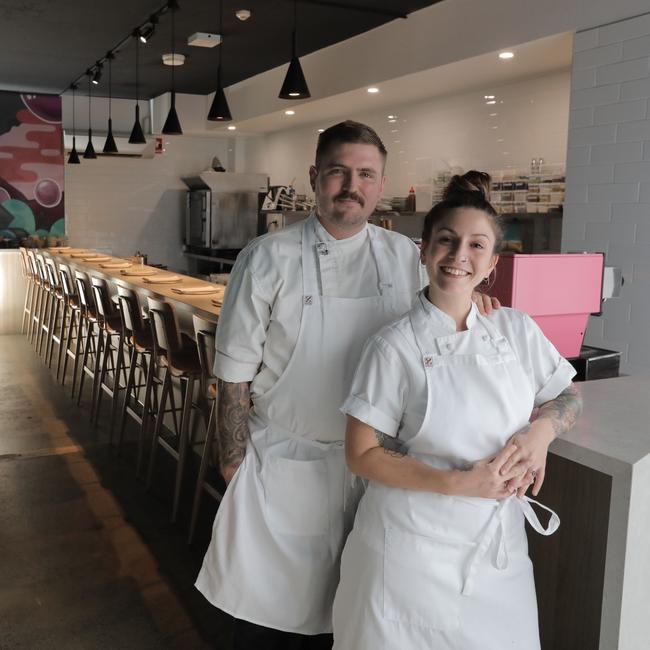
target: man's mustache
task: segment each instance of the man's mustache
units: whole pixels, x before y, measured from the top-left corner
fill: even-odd
[[[356,193],[343,192],[335,197],[335,200],[353,200],[357,202],[362,206],[366,205],[365,204],[364,198]]]

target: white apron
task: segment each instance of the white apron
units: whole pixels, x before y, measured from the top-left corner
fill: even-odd
[[[546,529],[540,524],[528,500],[511,497],[503,501],[457,497],[391,488],[371,482],[361,501],[352,533],[348,537],[341,561],[341,580],[334,604],[334,650],[537,650],[539,646],[537,611],[532,565],[528,556],[524,517],[540,534],[551,535],[560,523],[554,512]],[[418,301],[410,316],[426,375],[428,395],[426,414],[418,434],[406,444],[409,454],[440,469],[458,468],[497,453],[513,433],[526,425],[534,404],[533,388],[510,345],[487,318],[478,315],[472,330],[436,338],[430,315]]]
[[[388,265],[376,229],[369,227],[370,244],[377,266],[380,295],[364,298],[338,298],[319,295],[319,261],[329,253],[326,242],[317,242],[312,221],[308,219],[302,230],[303,307],[297,341],[288,366],[269,392],[255,398],[249,424],[251,439],[245,458],[225,494],[215,519],[212,539],[195,585],[212,604],[236,617],[274,629],[313,635],[331,632],[331,607],[338,579],[340,552],[351,525],[360,494],[345,466],[343,445],[346,421],[339,408],[346,395],[364,343],[369,336],[410,309],[415,292],[397,292],[391,284]]]

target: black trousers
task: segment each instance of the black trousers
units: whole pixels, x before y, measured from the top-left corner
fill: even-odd
[[[234,650],[331,650],[333,643],[333,637],[330,633],[312,636],[280,631],[253,624],[239,619],[234,619]]]

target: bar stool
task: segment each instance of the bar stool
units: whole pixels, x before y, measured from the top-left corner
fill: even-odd
[[[48,277],[49,291],[51,300],[50,304],[47,329],[47,336],[45,350],[45,360],[49,368],[51,368],[53,351],[55,342],[59,347],[59,352],[65,327],[65,304],[59,274],[54,260],[48,257],[45,260],[46,269]]]
[[[98,326],[98,319],[93,299],[88,275],[84,272],[75,270],[75,282],[78,297],[81,308],[79,334],[75,351],[75,361],[73,369],[73,380],[71,396],[74,397],[77,378],[77,369],[81,358],[79,377],[79,389],[77,397],[77,405],[80,404],[85,376],[88,375],[92,377],[94,386],[96,374],[99,371],[97,349],[99,338],[99,331],[95,332],[95,326]],[[88,366],[88,360],[91,354],[93,356],[94,362],[92,366]],[[83,347],[83,353],[80,352]]]
[[[110,440],[112,440],[114,421],[120,389],[119,380],[120,372],[124,373],[122,320],[119,314],[115,312],[114,304],[109,296],[107,283],[103,278],[91,277],[91,284],[98,322],[98,345],[96,359],[96,371],[93,384],[93,397],[91,411],[91,421],[98,423],[103,392],[105,392],[111,396],[112,400],[110,431]],[[107,371],[111,373],[113,381],[111,385],[106,384]],[[110,370],[108,366],[109,357],[111,361]]]
[[[49,283],[45,267],[44,256],[38,252],[35,256],[38,275],[39,279],[40,301],[37,308],[36,321],[36,331],[34,334],[34,342],[36,351],[40,356],[42,347],[43,335],[47,328],[46,315],[49,305],[50,298]]]
[[[118,456],[121,453],[127,414],[135,420],[140,426],[137,457],[136,476],[140,476],[144,457],[144,448],[149,419],[157,412],[157,396],[154,387],[156,382],[155,371],[153,337],[151,328],[148,322],[143,321],[137,294],[130,289],[118,285],[117,290],[124,335],[123,340],[129,352],[130,363],[121,415],[119,439],[118,444]],[[139,390],[144,387],[145,391],[143,398],[142,416],[135,409],[138,399]],[[145,384],[136,382],[136,372],[140,370],[139,381],[145,375]],[[134,402],[133,407],[128,403],[132,397]]]
[[[27,252],[28,260],[31,272],[31,277],[34,284],[32,296],[31,317],[27,333],[30,343],[34,344],[34,338],[40,323],[38,319],[43,292],[42,286],[42,282],[36,257],[34,250],[30,249]]]
[[[216,415],[217,407],[217,394],[216,385],[217,377],[213,374],[213,370],[216,351],[215,347],[216,323],[193,314],[193,322],[198,354],[201,367],[201,379],[202,393],[205,397],[209,406],[209,417],[207,422],[206,435],[201,455],[201,459],[193,503],[191,519],[188,537],[188,544],[192,544],[202,497],[204,491],[220,502],[223,494],[205,480],[213,453],[214,438],[217,428]]]
[[[147,297],[154,344],[154,357],[159,368],[164,368],[161,393],[154,432],[152,439],[147,481],[147,488],[151,487],[155,462],[156,450],[159,444],[177,461],[171,521],[176,521],[186,458],[190,443],[190,417],[194,405],[192,400],[195,382],[201,376],[201,368],[196,345],[186,334],[179,334],[173,309],[169,303],[149,297]],[[177,450],[161,436],[166,403],[173,390],[172,378],[180,379],[182,399],[180,430],[176,430]]]
[[[70,358],[75,359],[75,368],[77,357],[74,350],[69,349],[71,342],[79,339],[81,332],[81,308],[75,288],[76,286],[69,267],[65,264],[60,263],[59,266],[59,272],[64,299],[64,304],[69,316],[62,345],[60,346],[57,367],[57,380],[60,378],[61,384],[64,385],[66,376],[68,360]],[[60,376],[61,362],[63,356],[63,361],[62,374]]]
[[[32,310],[32,298],[35,289],[35,285],[30,264],[28,258],[27,249],[23,247],[19,247],[21,266],[21,273],[26,282],[26,287],[24,305],[21,326],[21,334],[25,334],[31,318]]]

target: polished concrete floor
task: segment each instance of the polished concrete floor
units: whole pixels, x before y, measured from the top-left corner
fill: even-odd
[[[208,542],[216,505],[206,496],[196,542],[190,548],[186,542],[188,508],[193,485],[188,481],[179,524],[168,523],[172,466],[166,467],[163,452],[154,488],[150,493],[135,479],[133,449],[128,446],[121,458],[109,444],[107,426],[101,422],[97,430],[90,426],[88,399],[79,407],[69,399],[69,385],[62,389],[22,335],[0,335],[0,650],[86,650],[108,648],[114,650],[175,648],[187,650],[208,648],[229,649],[230,621],[207,603],[192,585]],[[133,440],[136,430],[133,425],[126,432]]]

